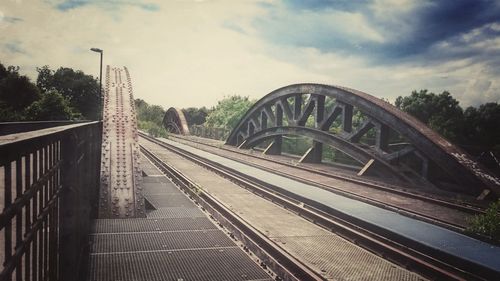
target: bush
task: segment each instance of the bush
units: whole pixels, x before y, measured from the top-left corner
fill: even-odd
[[[26,120],[68,120],[73,119],[72,117],[78,116],[78,112],[73,112],[68,102],[61,94],[54,90],[50,90],[49,92],[43,93],[41,99],[34,102],[26,108],[25,112]]]
[[[144,121],[138,120],[138,128],[143,131],[147,132],[149,134],[154,137],[162,137],[167,138],[168,134],[165,128],[160,126],[155,123],[151,121]]]
[[[475,216],[469,220],[470,225],[467,230],[471,232],[487,236],[495,240],[500,242],[500,214],[499,216],[500,208],[500,199],[496,202],[491,204],[484,214]]]

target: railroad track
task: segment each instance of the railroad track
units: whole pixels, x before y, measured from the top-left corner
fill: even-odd
[[[271,270],[277,274],[276,280],[298,281],[303,280],[326,280],[302,264],[293,257],[278,247],[269,239],[254,229],[250,225],[239,218],[210,194],[203,191],[192,181],[171,165],[165,162],[153,153],[141,145],[141,152],[167,176],[185,192],[186,192],[193,201],[211,214],[211,218],[219,222],[219,226],[223,227],[231,231],[232,238],[237,237],[245,246],[244,250],[256,254],[262,262],[260,265],[265,269],[268,265]]]
[[[485,213],[485,207],[464,203],[459,203],[452,200],[445,200],[403,190],[394,187],[390,185],[364,179],[356,178],[334,174],[304,166],[297,166],[288,162],[255,155],[228,148],[218,146],[190,139],[174,136],[172,137],[186,142],[190,142],[233,153],[286,166],[295,169],[300,169],[315,174],[348,182],[375,189],[392,194],[414,199],[455,210],[471,215],[479,215]],[[436,224],[449,229],[460,232],[465,232],[466,224],[460,224],[440,219],[440,218],[419,212],[414,209],[393,205],[385,201],[378,200],[352,192],[330,185],[323,184],[306,179],[302,177],[271,168],[234,157],[229,154],[218,154],[224,157],[273,173],[287,177],[311,185],[317,186],[331,191],[340,195],[364,202],[383,208],[399,212],[408,216]],[[486,237],[475,235],[476,234],[466,233],[476,238],[491,243],[496,243]],[[197,148],[211,153],[215,153],[214,151],[205,149],[202,146]]]
[[[494,280],[499,277],[499,272],[459,256],[454,256],[411,239],[388,231],[331,209],[325,208],[306,198],[301,198],[278,187],[248,176],[217,163],[176,147],[157,140],[141,133],[142,138],[186,158],[260,196],[279,205],[340,236],[382,257],[402,266],[432,279],[445,280]],[[299,262],[279,256],[280,252],[272,243],[263,243],[249,227],[245,228],[245,222],[240,220],[229,211],[216,202],[214,208],[207,194],[201,192],[204,202],[234,225],[241,226],[240,230],[266,252],[270,252],[274,259],[281,261],[286,260],[284,267],[289,272],[300,275],[299,280],[316,280],[316,275],[309,275],[307,268],[303,268]],[[172,167],[168,167],[163,161],[145,149],[145,147],[140,147],[144,154],[164,170],[169,170],[170,176],[183,178],[181,174]],[[193,196],[199,194],[199,190],[194,183],[190,183],[184,179],[175,180],[185,186]],[[278,257],[273,256],[278,251]]]

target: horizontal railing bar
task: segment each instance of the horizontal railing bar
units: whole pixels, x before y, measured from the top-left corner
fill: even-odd
[[[2,136],[0,136],[0,150],[7,146],[11,144],[27,141],[32,141],[35,139],[41,138],[56,134],[60,134],[64,133],[69,132],[73,129],[99,123],[99,121],[92,121],[94,122],[81,123],[69,125],[55,127],[33,131],[21,133],[13,134]]]
[[[5,135],[18,133],[39,130],[44,129],[52,127],[67,125],[79,123],[85,123],[93,121],[91,120],[80,120],[76,121],[62,120],[57,121],[31,121],[9,122],[0,122],[0,135]]]
[[[61,141],[64,137],[64,135],[52,135],[39,139],[34,139],[31,141],[24,141],[17,143],[10,144],[4,148],[0,148],[0,166],[3,166],[10,162],[17,161],[23,157],[27,157],[31,154],[35,153],[40,150],[42,150],[46,147],[55,142]]]

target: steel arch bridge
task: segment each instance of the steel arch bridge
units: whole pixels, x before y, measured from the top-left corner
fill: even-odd
[[[188,135],[190,134],[189,129],[184,113],[180,109],[172,107],[170,107],[166,112],[163,119],[163,124],[167,131],[171,133],[177,134]]]
[[[106,218],[146,217],[141,182],[142,178],[139,166],[139,159],[140,155],[138,141],[136,112],[134,103],[132,83],[130,73],[126,67],[122,68],[107,66],[105,73],[106,77],[103,100],[103,124],[101,166],[101,182],[99,200],[99,218]]]
[[[414,185],[423,185],[457,190],[476,195],[491,192],[500,195],[500,179],[487,173],[467,154],[416,119],[384,101],[368,94],[344,87],[315,84],[295,84],[280,88],[266,95],[250,108],[229,135],[226,144],[248,149],[263,143],[270,143],[263,153],[270,154],[282,154],[283,136],[304,136],[312,140],[312,146],[301,158],[300,162],[322,162],[323,145],[327,145],[345,154],[359,164],[360,169],[357,175],[369,174],[394,179]]]

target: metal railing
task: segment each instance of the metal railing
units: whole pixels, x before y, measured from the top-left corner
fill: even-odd
[[[230,132],[230,130],[223,128],[206,127],[203,125],[193,125],[189,127],[190,134],[196,136],[218,140],[226,140],[226,139]]]
[[[95,212],[99,185],[99,177],[101,138],[102,126],[100,122],[89,122],[62,126],[0,137],[0,211],[0,262],[0,280],[78,280],[80,276],[85,276],[88,246],[88,236],[91,217],[95,216]]]
[[[25,122],[27,121],[13,122],[0,122],[0,136],[11,134],[19,133],[38,130],[59,126],[70,125],[78,123],[87,123],[91,121],[87,120],[81,120],[75,121],[64,120],[60,121],[33,121]]]

